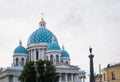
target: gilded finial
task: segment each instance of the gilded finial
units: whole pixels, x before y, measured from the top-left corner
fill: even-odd
[[[42,12],[41,15],[42,17],[39,23],[39,26],[42,27],[46,27],[46,23],[43,17],[44,14]]]
[[[22,44],[22,40],[20,38],[19,43],[21,46]]]
[[[40,23],[45,23],[45,22],[44,18],[41,18]]]
[[[64,50],[64,43],[62,46],[62,50]]]
[[[43,18],[44,14],[45,13],[41,13],[42,18],[41,18],[40,22],[43,23],[45,23],[44,16]]]

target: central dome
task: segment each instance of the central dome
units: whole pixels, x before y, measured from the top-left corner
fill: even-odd
[[[55,41],[57,41],[56,37],[51,31],[46,28],[46,23],[43,18],[42,18],[39,24],[40,27],[34,32],[31,34],[28,40],[27,44],[37,43],[41,42],[45,42],[50,43],[52,42],[52,37],[53,35],[55,37]]]
[[[51,31],[44,27],[42,27],[36,30],[36,31],[31,34],[28,40],[28,44],[37,43],[41,42],[45,42],[50,43],[52,40],[52,36],[55,36]],[[56,36],[55,39],[57,42]]]

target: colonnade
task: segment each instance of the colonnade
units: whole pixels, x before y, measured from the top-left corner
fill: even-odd
[[[28,50],[28,54],[29,56],[28,57],[29,61],[35,61],[39,59],[45,60],[43,59],[45,59],[44,54],[45,50],[43,49],[31,49],[33,50]]]
[[[62,73],[58,75],[60,76],[59,81],[60,82],[79,82],[79,81],[78,77],[79,79],[78,74],[66,73]]]

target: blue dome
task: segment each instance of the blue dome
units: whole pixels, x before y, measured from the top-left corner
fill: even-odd
[[[69,55],[67,51],[63,50],[62,51],[61,53],[62,57],[69,57]]]
[[[27,54],[27,50],[21,45],[20,45],[14,50],[14,54],[20,53],[24,54]]]
[[[50,31],[45,27],[42,27],[36,30],[36,31],[31,34],[28,40],[28,44],[37,43],[42,42],[46,42],[51,43],[52,39],[53,33]],[[57,42],[56,36],[55,39]],[[55,35],[54,34],[54,36],[55,36]]]
[[[58,44],[58,42],[54,41],[53,40],[49,46],[48,44],[47,50],[61,50],[61,49]]]
[[[85,70],[79,70],[79,73],[84,74],[86,73]]]

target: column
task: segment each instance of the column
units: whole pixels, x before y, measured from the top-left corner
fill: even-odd
[[[34,57],[34,61],[36,61],[36,50],[34,48],[34,55],[33,53]]]
[[[18,82],[17,77],[15,74],[13,77],[13,82]]]
[[[75,74],[75,79],[76,81],[74,82],[78,82],[78,74]]]
[[[61,74],[59,74],[60,78],[59,76],[59,82],[61,82]]]
[[[55,66],[56,62],[56,55],[53,54],[53,63]]]
[[[17,65],[16,64],[15,58],[13,58],[13,66]]]
[[[74,82],[76,82],[76,74],[74,74]]]
[[[45,48],[41,49],[41,59],[44,60],[44,49]]]
[[[13,82],[16,82],[15,76],[13,76]]]
[[[21,67],[21,58],[18,58],[18,66]]]
[[[28,61],[30,61],[30,49],[28,52]]]
[[[71,72],[71,82],[73,82],[73,74]]]
[[[65,77],[65,82],[68,82],[68,74],[66,72]]]
[[[59,54],[59,65],[61,62],[61,56]]]
[[[33,49],[31,53],[32,55],[32,61],[34,61],[34,51]]]
[[[41,54],[40,51],[41,53],[40,49],[38,49],[39,59],[41,59]]]

